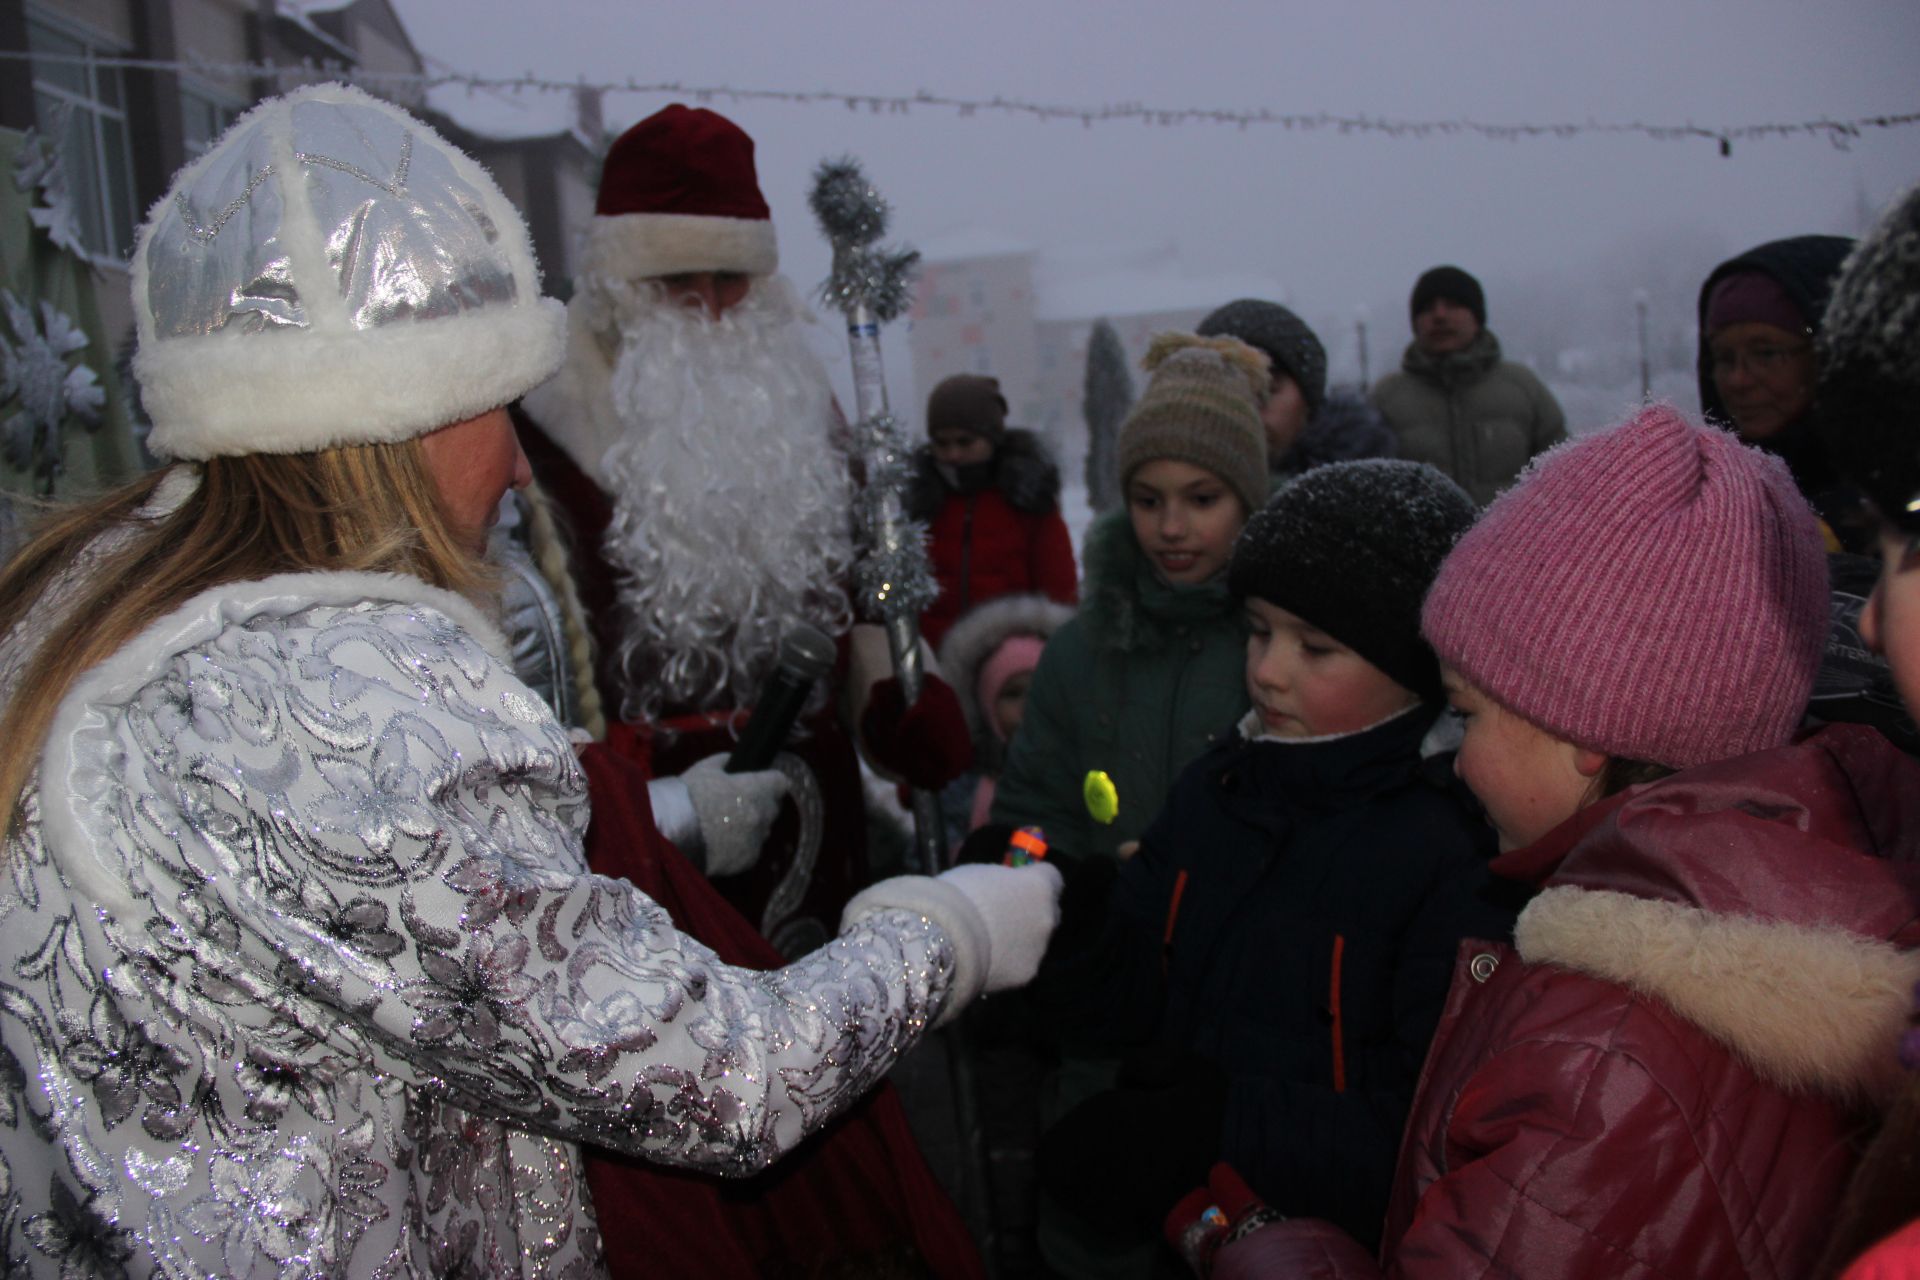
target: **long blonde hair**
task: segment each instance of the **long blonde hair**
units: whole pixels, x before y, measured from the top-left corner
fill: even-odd
[[[56,708],[78,677],[115,653],[149,624],[195,595],[217,585],[310,570],[382,571],[409,575],[441,588],[480,599],[494,584],[480,557],[463,546],[451,528],[417,439],[356,445],[298,454],[258,454],[207,460],[197,488],[174,511],[151,517],[141,515],[167,472],[152,473],[92,501],[56,512],[0,573],[0,637],[14,630],[93,540],[116,527],[129,531],[124,546],[108,554],[59,605],[59,616],[28,659],[0,715],[0,800],[12,833],[22,792],[31,776]]]

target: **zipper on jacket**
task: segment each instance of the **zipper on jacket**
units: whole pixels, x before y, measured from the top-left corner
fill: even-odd
[[[1181,869],[1177,874],[1170,900],[1163,933],[1161,955],[1163,975],[1170,969],[1171,947],[1177,919],[1189,874],[1186,869]]]

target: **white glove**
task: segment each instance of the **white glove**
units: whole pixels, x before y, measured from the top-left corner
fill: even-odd
[[[842,930],[874,912],[899,908],[925,916],[941,929],[953,946],[956,960],[953,991],[934,1025],[945,1024],[977,995],[1022,986],[1033,979],[1058,919],[1062,878],[1057,868],[1043,862],[1017,868],[984,864],[962,865],[935,877],[905,876],[877,883],[852,898],[842,915]]]
[[[738,874],[753,866],[790,786],[787,777],[776,769],[732,774],[725,772],[726,755],[717,754],[701,760],[676,778],[658,780],[648,785],[659,829],[710,876]],[[684,792],[685,802],[680,803],[675,791]]]

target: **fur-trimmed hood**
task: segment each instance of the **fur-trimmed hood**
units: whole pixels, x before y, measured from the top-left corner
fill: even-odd
[[[959,697],[975,747],[977,760],[997,758],[1001,750],[975,693],[982,667],[1006,638],[1027,633],[1046,640],[1074,614],[1073,608],[1039,594],[1024,593],[994,598],[968,611],[953,624],[941,642],[938,655],[942,674]]]
[[[1274,461],[1274,471],[1288,475],[1298,475],[1317,466],[1370,458],[1389,458],[1397,456],[1397,439],[1382,414],[1353,387],[1334,387],[1327,392],[1324,401],[1305,426],[1292,449]]]
[[[1532,847],[1502,857],[1494,870],[1520,879],[1544,878],[1544,889],[1520,916],[1514,939],[1524,961],[1571,969],[1658,999],[1778,1086],[1850,1102],[1884,1098],[1900,1078],[1894,1051],[1920,972],[1920,769],[1870,729],[1832,726],[1795,745],[1693,769],[1593,806]]]
[[[1010,427],[995,446],[993,486],[1013,509],[1024,514],[1044,514],[1058,507],[1061,483],[1058,465],[1046,443],[1030,430]],[[910,518],[931,521],[950,491],[935,462],[930,444],[923,444],[914,451],[912,479],[906,503]]]
[[[1165,648],[1175,637],[1181,625],[1203,623],[1236,613],[1236,605],[1226,588],[1225,575],[1199,586],[1174,587],[1160,580],[1138,544],[1128,512],[1123,508],[1097,518],[1086,533],[1083,552],[1082,612],[1087,632],[1097,647],[1127,652]]]

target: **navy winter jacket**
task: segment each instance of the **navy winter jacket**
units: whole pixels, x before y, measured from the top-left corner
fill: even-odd
[[[1451,776],[1448,757],[1423,762],[1418,750],[1439,709],[1425,705],[1359,734],[1316,742],[1250,741],[1237,731],[1187,767],[1135,856],[1120,868],[1100,926],[1062,920],[1072,954],[1050,957],[1043,999],[1076,1009],[1067,1031],[1118,1045],[1153,1043],[1206,1058],[1230,1079],[1219,1150],[1268,1202],[1285,1214],[1327,1217],[1365,1241],[1379,1236],[1400,1138],[1428,1044],[1441,1014],[1461,939],[1507,940],[1519,904],[1510,886],[1487,875],[1495,837]]]

